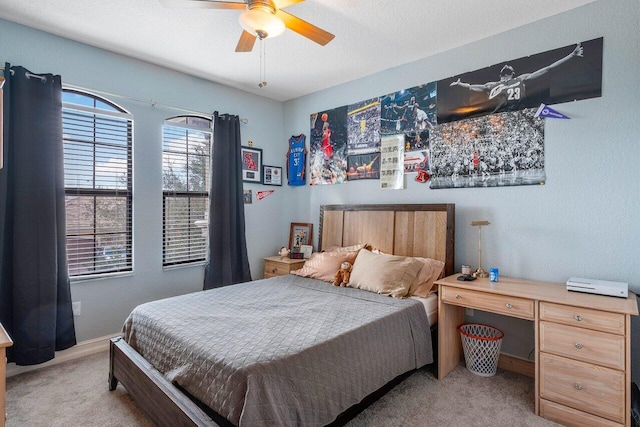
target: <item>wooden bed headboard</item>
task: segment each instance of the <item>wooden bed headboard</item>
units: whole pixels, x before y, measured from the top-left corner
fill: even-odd
[[[385,253],[404,256],[427,257],[445,262],[445,275],[454,274],[455,204],[359,204],[357,205],[323,205],[320,210],[319,231],[319,251],[334,246],[348,246],[363,243],[367,243]]]

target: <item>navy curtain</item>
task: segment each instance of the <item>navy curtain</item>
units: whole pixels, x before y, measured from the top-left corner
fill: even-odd
[[[56,350],[64,350],[76,344],[66,253],[64,175],[63,164],[61,76],[31,74],[24,67],[11,67],[5,63],[4,120],[4,167],[0,172],[0,320],[15,343],[8,350],[8,359],[19,365],[29,365],[41,363],[53,358]]]
[[[216,112],[214,116],[214,134],[211,161],[211,177],[209,211],[209,261],[205,269],[204,289],[210,289],[251,280],[246,243],[242,175],[240,124],[238,116],[228,115],[220,115]]]

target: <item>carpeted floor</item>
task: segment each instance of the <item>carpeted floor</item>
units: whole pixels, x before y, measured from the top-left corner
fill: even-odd
[[[409,377],[351,421],[348,426],[352,427],[367,426],[434,426],[471,427],[475,426],[542,427],[558,425],[534,415],[534,383],[532,379],[502,371],[492,378],[484,378],[472,374],[461,364],[441,381],[436,380],[428,370],[420,370]],[[137,426],[146,427],[152,425],[139,410],[122,386],[110,393],[107,388],[108,366],[108,352],[101,352],[93,355],[47,368],[18,375],[7,379],[7,427],[44,427]]]

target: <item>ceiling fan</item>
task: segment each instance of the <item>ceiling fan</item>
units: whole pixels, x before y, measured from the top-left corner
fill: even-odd
[[[160,0],[165,6],[174,7],[212,9],[224,9],[245,10],[238,19],[243,30],[235,50],[237,52],[248,52],[252,51],[256,38],[262,39],[279,36],[287,28],[323,46],[330,42],[336,36],[280,9],[304,1],[306,0],[254,0],[236,1],[202,0]]]

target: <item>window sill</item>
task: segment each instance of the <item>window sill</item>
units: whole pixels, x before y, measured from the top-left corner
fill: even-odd
[[[163,271],[165,271],[184,268],[189,267],[195,267],[206,266],[207,262],[208,261],[199,261],[197,262],[190,263],[174,264],[176,265],[163,266]]]
[[[81,283],[100,280],[104,280],[115,279],[132,276],[134,275],[133,271],[125,271],[127,272],[108,273],[91,275],[74,277],[70,277],[70,282],[73,284],[77,283]]]

